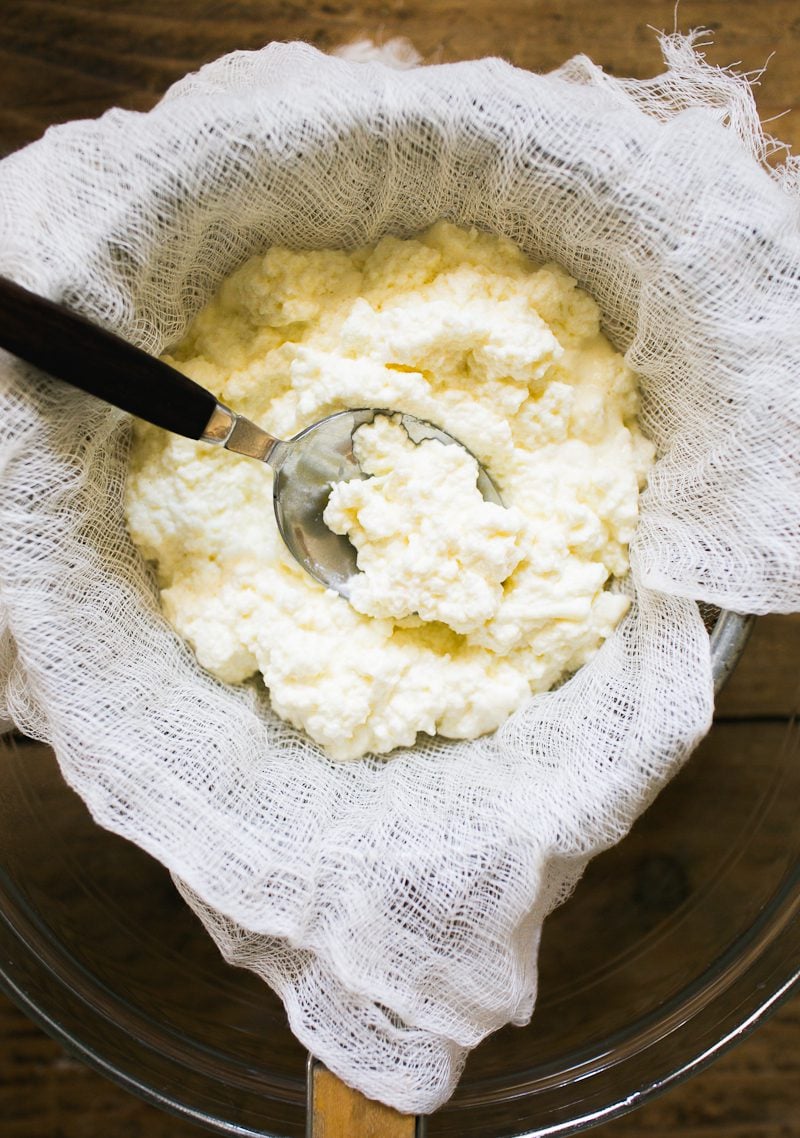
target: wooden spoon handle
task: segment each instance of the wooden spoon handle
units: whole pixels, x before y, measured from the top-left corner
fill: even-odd
[[[309,1119],[306,1138],[421,1138],[421,1119],[411,1115],[405,1115],[379,1102],[370,1099],[345,1084],[320,1063],[313,1059],[309,1064]]]

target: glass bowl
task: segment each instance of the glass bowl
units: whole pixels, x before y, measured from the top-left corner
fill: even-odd
[[[797,984],[800,971],[800,865],[796,805],[800,797],[797,725],[785,716],[767,716],[745,728],[736,718],[720,717],[698,751],[619,845],[594,860],[571,899],[549,918],[543,935],[539,1002],[529,1027],[502,1029],[473,1052],[455,1095],[423,1126],[429,1138],[503,1138],[521,1135],[571,1134],[633,1107],[698,1068],[752,1027]],[[166,871],[138,848],[96,826],[78,797],[65,785],[51,751],[38,743],[5,740],[0,771],[0,982],[25,1011],[81,1058],[149,1101],[224,1134],[301,1138],[306,1128],[306,1052],[290,1033],[278,998],[250,973],[226,966],[199,924],[178,896]],[[725,614],[712,633],[716,676],[722,680],[741,650],[746,628],[742,619]],[[740,669],[757,673],[770,646],[757,626],[755,653],[746,649]]]

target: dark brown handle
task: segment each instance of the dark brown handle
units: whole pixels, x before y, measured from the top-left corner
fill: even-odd
[[[0,347],[67,383],[169,431],[195,439],[202,435],[216,405],[216,399],[210,392],[156,358],[63,306],[41,297],[10,280],[0,277]]]

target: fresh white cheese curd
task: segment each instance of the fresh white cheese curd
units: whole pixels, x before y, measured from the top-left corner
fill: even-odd
[[[383,416],[356,435],[366,479],[334,486],[325,519],[358,546],[360,567],[350,603],[306,574],[284,547],[274,523],[270,469],[261,464],[136,423],[127,494],[128,525],[135,543],[156,566],[164,614],[210,672],[232,684],[261,673],[276,713],[308,733],[334,758],[349,759],[413,744],[420,733],[468,739],[495,729],[534,692],[546,690],[589,659],[627,611],[627,599],[607,586],[625,574],[641,489],[653,459],[653,448],[637,429],[637,379],[600,332],[598,307],[558,265],[536,266],[506,239],[440,222],[412,241],[389,237],[353,252],[272,250],[247,262],[199,314],[168,361],[275,435],[288,437],[327,414],[350,407],[389,408],[430,420],[458,439],[490,471],[505,506],[484,502],[475,484],[475,463],[462,447],[412,443],[395,421]]]
[[[478,470],[476,460],[461,447],[430,439],[414,444],[400,423],[379,415],[373,423],[362,427],[354,435],[354,454],[363,472],[371,477],[334,484],[323,518],[332,531],[348,536],[358,552],[358,573],[352,583],[349,602],[367,616],[401,618],[417,615],[424,621],[440,621],[458,633],[467,634],[486,626],[503,601],[503,586],[523,556],[520,541],[526,523],[520,512],[484,500],[477,486]]]

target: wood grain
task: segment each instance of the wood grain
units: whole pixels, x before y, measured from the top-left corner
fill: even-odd
[[[97,115],[112,106],[145,111],[180,76],[229,50],[258,48],[270,40],[305,39],[324,49],[368,35],[379,40],[408,35],[427,61],[444,62],[493,54],[532,70],[549,70],[574,53],[585,52],[612,74],[648,77],[662,69],[654,28],[674,28],[675,0],[509,0],[502,6],[491,0],[319,0],[185,0],[173,6],[154,0],[4,0],[0,46],[0,154],[7,154],[37,138],[51,124]],[[794,998],[752,1036],[705,1071],[625,1117],[599,1126],[592,1135],[608,1138],[800,1138],[800,999]],[[198,1138],[206,1132],[192,1122],[160,1113],[65,1053],[8,1000],[0,996],[0,1132],[4,1138]],[[763,119],[779,116],[770,129],[796,147],[800,141],[800,112],[783,113],[800,105],[800,10],[796,0],[682,0],[677,12],[679,28],[707,27],[715,42],[706,49],[710,62],[754,71],[771,62],[754,93]],[[782,723],[797,707],[800,617],[771,617],[759,623],[746,655],[747,666],[737,672],[719,702],[718,715],[737,732],[738,752],[757,761],[765,722]],[[364,1138],[354,1128],[348,1138]]]
[[[368,1099],[363,1095],[349,1087],[321,1065],[315,1064],[313,1068],[311,1097],[314,1138],[414,1138],[417,1123],[413,1116],[402,1115],[380,1103]]]
[[[148,109],[173,80],[227,51],[258,48],[270,40],[304,39],[326,49],[367,35],[382,42],[398,35],[409,37],[427,61],[449,61],[495,54],[530,70],[550,70],[572,54],[585,52],[612,74],[646,77],[661,71],[661,57],[653,28],[671,30],[675,27],[675,0],[612,0],[509,0],[501,7],[489,0],[358,0],[320,0],[306,5],[295,0],[235,0],[223,3],[184,0],[178,5],[166,5],[157,0],[83,0],[6,0],[3,10],[2,91],[0,142],[5,153],[39,136],[49,124],[97,114],[112,105],[138,110]],[[678,9],[680,29],[707,27],[714,42],[706,51],[711,62],[756,72],[769,60],[768,72],[755,91],[762,117],[773,118],[800,104],[800,78],[796,64],[800,42],[800,14],[795,0],[770,0],[756,5],[743,0],[683,0]],[[796,146],[800,135],[797,115],[787,115],[774,129]]]

